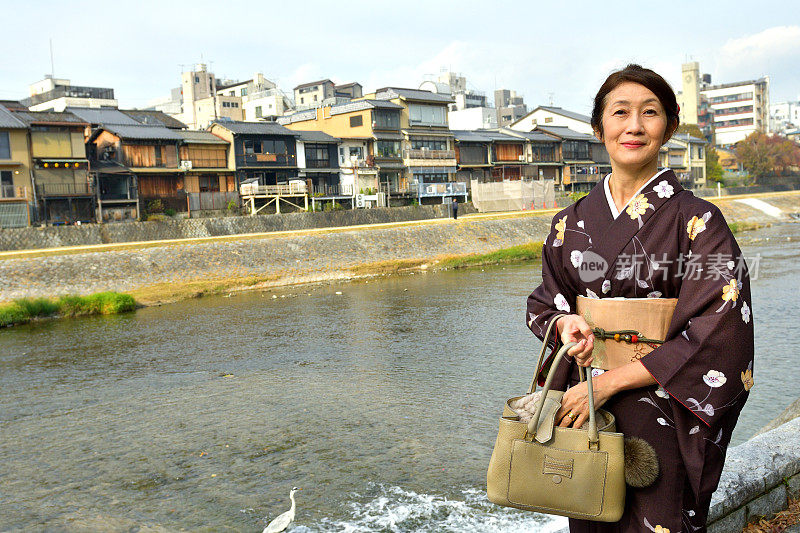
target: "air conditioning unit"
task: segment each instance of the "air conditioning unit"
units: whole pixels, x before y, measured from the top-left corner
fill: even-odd
[[[192,168],[192,161],[190,160],[181,160],[180,163],[179,167],[180,169],[185,171],[193,169]]]

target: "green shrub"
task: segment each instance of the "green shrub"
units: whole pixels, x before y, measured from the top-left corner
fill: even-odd
[[[146,210],[149,213],[164,213],[164,207],[163,202],[159,199],[155,199],[157,200],[152,200],[147,203]]]
[[[227,210],[232,212],[232,211],[236,210],[238,206],[235,200],[229,200],[226,206]]]
[[[0,305],[0,327],[26,323],[35,318],[51,317],[57,315],[64,317],[70,317],[101,314],[109,315],[132,311],[136,309],[136,303],[133,297],[127,294],[111,292],[106,292],[85,296],[62,296],[55,300],[44,298],[15,300],[9,304]]]
[[[165,221],[170,219],[166,216],[167,215],[162,214],[151,214],[147,216],[146,221]]]
[[[164,214],[169,217],[174,217],[177,213],[175,209],[169,208],[167,208],[164,210]]]
[[[588,192],[571,192],[573,193],[569,193],[569,196],[570,200],[574,203],[588,194]]]

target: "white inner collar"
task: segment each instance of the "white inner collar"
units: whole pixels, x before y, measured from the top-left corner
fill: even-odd
[[[618,211],[610,190],[609,182],[611,174],[610,172],[604,179],[604,189],[606,198],[613,218],[616,219],[620,215],[621,211]],[[662,174],[671,169],[667,168],[664,168],[653,176],[633,194],[622,210],[624,211],[630,202],[632,200],[640,194],[645,187],[646,187],[658,177]]]

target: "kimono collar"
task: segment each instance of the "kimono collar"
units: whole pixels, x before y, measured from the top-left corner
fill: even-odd
[[[603,179],[603,185],[606,198],[613,218],[617,219],[620,214],[613,199],[610,189],[609,183],[611,174],[610,173]],[[635,192],[623,208],[623,212],[630,203],[631,200],[637,197],[650,183],[670,169],[669,168],[665,168],[654,175],[643,185]]]
[[[606,227],[594,241],[593,250],[603,257],[608,265],[605,279],[610,279],[614,271],[614,266],[620,254],[631,240],[669,199],[684,190],[671,168],[658,174],[632,197],[625,208],[616,219],[606,198],[604,183],[599,183],[584,200],[582,208],[592,211],[596,220]],[[591,217],[590,212],[584,216]]]

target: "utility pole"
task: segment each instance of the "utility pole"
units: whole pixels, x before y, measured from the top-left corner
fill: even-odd
[[[52,39],[51,37],[49,41],[50,49],[51,69],[51,77],[54,77],[54,59],[53,48]]]

